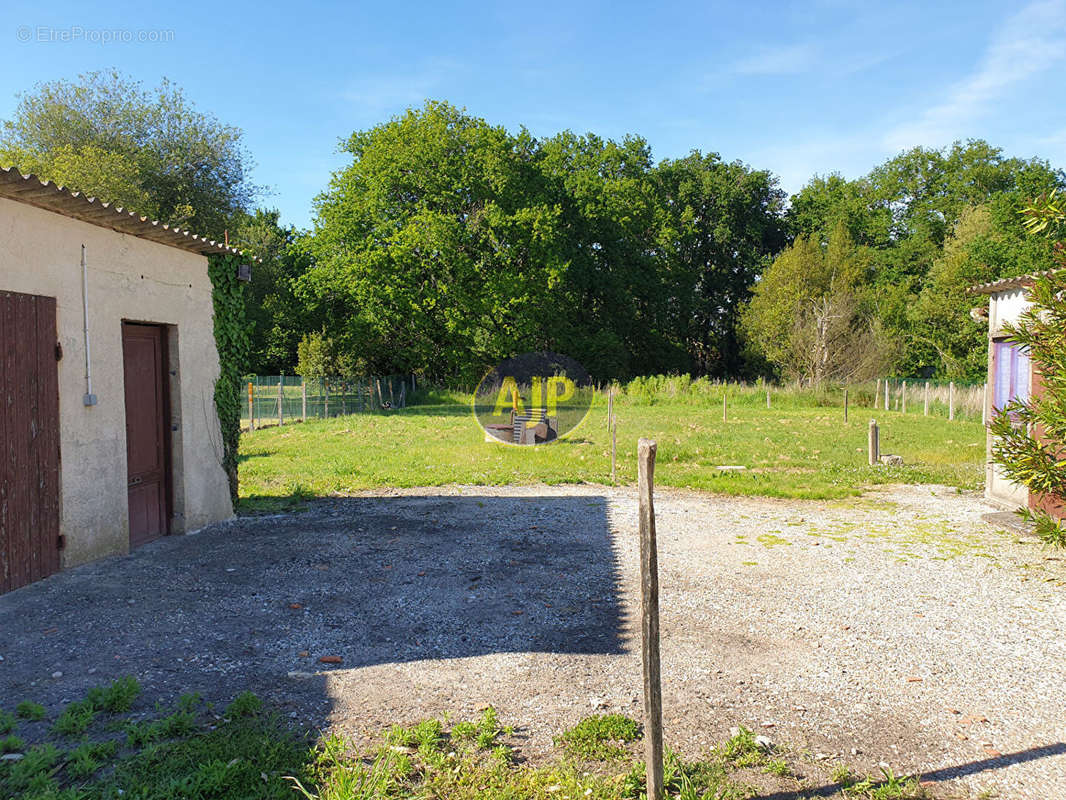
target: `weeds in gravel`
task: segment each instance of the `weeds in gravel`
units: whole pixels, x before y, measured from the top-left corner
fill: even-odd
[[[0,735],[4,735],[13,732],[16,728],[17,724],[17,720],[14,714],[0,710]]]
[[[870,777],[854,783],[843,790],[847,797],[858,797],[864,800],[921,800],[929,796],[916,778],[905,776],[895,776],[890,769],[881,768],[882,777],[878,779]]]
[[[22,701],[16,707],[16,715],[21,718],[31,721],[39,721],[44,719],[46,715],[45,707],[40,704],[28,701]]]
[[[556,738],[556,744],[563,746],[571,756],[592,760],[607,760],[623,758],[628,752],[625,745],[637,740],[640,735],[638,724],[634,720],[619,714],[589,716],[582,720],[575,726]]]
[[[218,715],[195,694],[183,695],[170,706],[157,702],[154,712],[133,709],[137,695],[128,681],[67,705],[58,718],[80,722],[89,710],[127,707],[106,725],[93,726],[71,750],[46,740],[29,748],[13,733],[5,740],[22,759],[0,761],[0,797],[27,800],[173,800],[278,800],[300,796],[307,800],[419,800],[436,797],[458,800],[570,799],[575,800],[640,800],[646,791],[643,759],[628,759],[625,746],[641,737],[636,721],[620,715],[599,715],[583,720],[558,738],[563,757],[537,766],[515,757],[508,741],[514,731],[501,723],[495,709],[489,706],[476,719],[453,723],[436,719],[387,729],[376,747],[357,753],[336,736],[313,745],[305,736],[288,728],[253,693],[241,693]],[[677,800],[743,800],[765,792],[767,785],[803,796],[804,787],[785,754],[743,727],[702,760],[687,760],[667,747],[663,778],[668,795]],[[885,774],[856,783],[842,766],[833,772],[839,791],[827,797],[869,800],[914,800],[926,796],[914,779]]]
[[[95,719],[97,711],[92,702],[87,699],[69,704],[56,720],[52,727],[52,732],[68,737],[81,736],[87,731]]]

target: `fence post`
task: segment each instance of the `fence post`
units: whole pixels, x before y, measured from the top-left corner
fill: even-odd
[[[906,400],[907,382],[903,380],[901,390],[901,410],[903,414],[906,414]]]
[[[869,424],[868,437],[868,459],[869,465],[874,466],[879,462],[879,429],[875,420],[871,419]]]
[[[302,380],[301,383],[302,410],[301,421],[306,423],[307,415],[307,402],[306,381]]]
[[[647,800],[663,800],[663,745],[659,613],[659,593],[654,505],[653,501],[654,483],[654,468],[657,445],[655,441],[641,438],[638,443],[638,479],[642,604],[642,659],[644,690],[647,796]]]
[[[954,402],[954,388],[955,386],[953,381],[949,383],[949,420],[953,420],[955,411]]]
[[[728,412],[727,395],[724,391],[723,395],[722,416],[724,422],[728,421]]]
[[[987,416],[988,406],[988,386],[987,382],[982,385],[981,399],[982,415],[982,425],[986,426],[988,422]]]
[[[878,408],[880,393],[880,379],[875,379],[875,393],[873,403],[873,408],[876,409]]]
[[[324,397],[324,418],[329,418],[329,390],[328,379],[322,377],[322,382]]]
[[[284,425],[284,418],[283,403],[284,399],[283,388],[283,380],[280,380],[278,386],[278,409],[279,427]]]
[[[924,416],[929,416],[930,386],[929,381],[926,381],[924,388]]]
[[[884,410],[889,412],[890,408],[890,392],[889,383],[888,379],[885,379],[884,386]]]
[[[609,433],[612,427],[613,415],[613,387],[609,387],[608,392],[607,417],[607,429]]]
[[[616,480],[616,450],[617,436],[616,423],[612,418],[611,429],[611,477],[612,485]]]
[[[766,395],[766,405],[767,409],[771,409],[771,395],[770,390],[767,390]]]
[[[249,420],[249,431],[255,431],[254,406],[254,391],[252,382],[248,381],[248,398]]]
[[[843,391],[844,413],[844,423],[848,422],[848,389],[845,387]]]

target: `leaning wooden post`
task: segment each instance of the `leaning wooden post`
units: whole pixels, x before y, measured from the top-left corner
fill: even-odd
[[[901,410],[903,414],[906,414],[906,398],[907,382],[903,380],[901,390]]]
[[[848,422],[848,389],[845,387],[843,391],[844,417],[844,423]]]
[[[926,381],[924,388],[924,407],[923,412],[924,416],[928,416],[929,412],[930,392],[929,393],[930,386],[929,381]]]
[[[879,463],[879,429],[875,420],[871,419],[869,424],[868,439],[868,457],[869,465],[873,466]]]
[[[953,420],[955,412],[954,401],[954,397],[955,393],[954,388],[954,382],[949,382],[949,420]]]
[[[302,416],[301,417],[302,422],[306,422],[307,416],[307,398],[306,381],[301,381]]]
[[[654,468],[657,446],[655,441],[642,438],[638,444],[638,482],[642,604],[642,656],[644,687],[647,800],[663,800],[663,746],[659,616],[659,594],[655,519],[653,499]]]
[[[278,409],[279,427],[284,425],[284,420],[283,401],[284,397],[283,392],[283,381],[279,381],[278,388]]]
[[[254,406],[254,391],[252,382],[248,381],[248,398],[249,420],[249,431],[255,431]]]

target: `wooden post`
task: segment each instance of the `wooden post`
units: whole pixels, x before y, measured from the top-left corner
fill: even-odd
[[[641,438],[638,444],[638,482],[642,604],[642,657],[644,692],[647,793],[647,800],[663,800],[663,746],[659,615],[659,594],[655,518],[653,498],[654,488],[654,469],[657,446],[655,441]]]
[[[728,413],[727,394],[723,393],[723,403],[722,408],[723,418],[723,422],[726,422],[728,419]]]
[[[284,425],[283,396],[283,381],[279,381],[278,388],[278,409],[279,427]]]
[[[873,408],[876,409],[878,408],[879,399],[880,395],[880,379],[875,379],[875,394],[873,404]]]
[[[884,386],[884,410],[889,412],[890,408],[890,392],[889,383],[888,379],[885,379]]]
[[[387,380],[390,391],[390,407],[395,408],[396,404],[394,394],[393,380],[392,380],[391,375]]]
[[[907,382],[903,380],[901,390],[901,410],[903,414],[906,414],[906,398]]]
[[[609,433],[612,429],[613,419],[613,387],[609,387],[608,390],[607,424],[607,429]]]
[[[612,437],[611,444],[611,477],[612,485],[616,480],[616,449],[617,437],[616,424],[612,419],[612,424],[611,433]]]
[[[847,423],[848,421],[848,405],[849,407],[848,398],[848,389],[845,387],[843,391],[844,413],[844,422]]]
[[[252,382],[248,382],[248,398],[249,420],[249,431],[255,431],[254,406],[254,391]]]
[[[984,383],[982,387],[981,399],[982,411],[982,425],[986,426],[988,423],[987,413],[988,409],[988,384]]]
[[[384,404],[384,401],[381,389],[380,379],[375,377],[374,382],[377,388],[378,400],[378,408],[383,408]]]
[[[301,418],[303,422],[306,422],[307,416],[307,400],[306,381],[302,381],[301,384],[302,412]]]
[[[869,465],[873,466],[879,463],[879,429],[875,420],[871,419],[869,424],[868,439],[868,457]]]
[[[930,390],[929,392],[930,386],[929,381],[926,381],[924,388],[924,407],[923,412],[924,416],[928,416],[929,414]]]
[[[767,409],[771,409],[771,394],[769,390],[767,390],[766,395],[766,405]]]
[[[949,382],[949,420],[953,420],[955,412],[954,403],[954,381]]]

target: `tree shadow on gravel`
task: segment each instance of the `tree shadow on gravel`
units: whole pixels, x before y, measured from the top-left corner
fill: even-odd
[[[322,670],[516,652],[607,654],[624,652],[618,566],[611,539],[605,497],[489,496],[464,495],[315,500],[303,513],[240,518],[193,535],[168,537],[130,554],[71,569],[0,598],[0,698],[54,704],[123,675],[134,675],[146,688],[146,698],[199,690],[206,698],[230,698],[246,688],[261,693],[314,724],[330,709]]]

